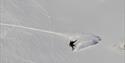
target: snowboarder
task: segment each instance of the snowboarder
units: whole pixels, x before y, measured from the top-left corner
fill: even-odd
[[[69,46],[73,48],[71,49],[74,50],[76,45],[74,43],[78,40],[72,41],[70,40]]]

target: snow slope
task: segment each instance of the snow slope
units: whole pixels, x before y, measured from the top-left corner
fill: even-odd
[[[124,63],[124,56],[123,58],[124,53],[123,49],[121,49],[117,48],[123,40],[124,43],[124,8],[123,4],[124,4],[123,0],[0,0],[0,9],[1,7],[0,14],[0,23],[19,25],[33,28],[49,30],[64,33],[78,33],[85,32],[94,34],[100,36],[102,40],[100,43],[95,46],[86,49],[77,53],[73,53],[71,48],[69,46],[69,40],[66,39],[61,37],[35,31],[31,30],[17,28],[4,26],[0,25],[0,63]],[[113,46],[117,44],[117,47]]]

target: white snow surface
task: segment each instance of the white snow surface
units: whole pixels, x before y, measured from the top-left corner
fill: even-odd
[[[124,42],[124,34],[124,20],[124,0],[0,0],[0,23],[19,25],[32,28],[48,30],[57,32],[70,34],[75,33],[81,33],[85,32],[87,33],[91,33],[100,37],[101,37],[101,41],[96,45],[86,49],[77,53],[73,53],[72,49],[69,46],[69,40],[66,39],[59,36],[49,34],[26,29],[23,28],[13,27],[4,26],[0,25],[0,63],[124,63],[124,49],[122,44],[121,46],[121,42]],[[116,45],[118,46],[114,46],[114,44]]]

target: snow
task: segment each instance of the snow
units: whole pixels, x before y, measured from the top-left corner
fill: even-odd
[[[0,9],[1,7],[0,14],[1,18],[0,19],[0,23],[6,24],[16,25],[18,27],[12,26],[2,25],[0,24],[0,63],[85,63],[124,63],[124,46],[123,48],[124,43],[120,43],[123,41],[124,42],[124,9],[123,0],[0,0]],[[70,40],[69,39],[77,39],[81,40],[77,43],[79,44],[84,43],[84,45],[82,44],[84,46],[78,46],[79,50],[78,53],[74,53],[70,47],[69,44]],[[68,39],[56,35],[50,35],[52,34],[38,32],[38,30],[45,30],[68,35]],[[96,39],[92,37],[99,37],[102,39],[97,44],[93,43],[94,42],[90,40]],[[88,35],[86,35],[82,32],[88,33],[92,33]],[[87,40],[86,40],[82,38],[87,38]],[[31,29],[27,29],[27,27],[29,28]],[[98,38],[97,41],[99,40]],[[113,45],[115,44],[116,46]]]

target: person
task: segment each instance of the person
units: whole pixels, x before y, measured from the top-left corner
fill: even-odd
[[[76,45],[74,44],[77,40],[74,41],[70,40],[69,46],[73,48],[71,49],[74,50]]]

